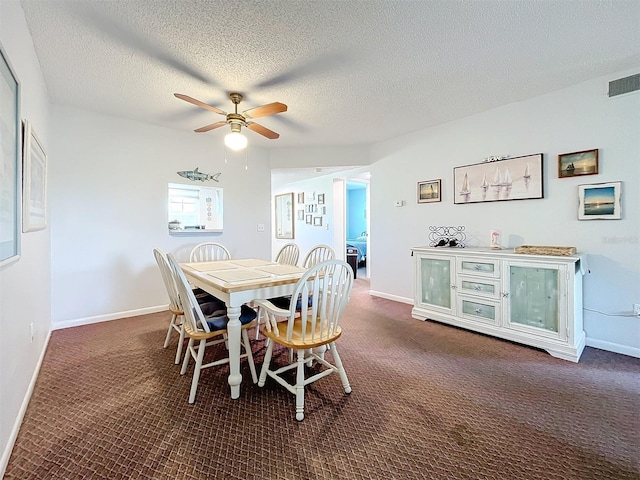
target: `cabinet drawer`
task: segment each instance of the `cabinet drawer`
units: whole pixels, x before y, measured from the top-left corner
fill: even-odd
[[[457,270],[458,274],[465,274],[493,278],[500,278],[500,264],[499,260],[491,259],[469,258],[457,258]]]
[[[458,296],[458,315],[469,320],[477,321],[494,325],[499,325],[501,317],[500,310],[500,302],[496,302],[477,298],[462,296]]]
[[[474,276],[460,276],[458,279],[458,292],[465,294],[475,295],[488,298],[496,299],[500,299],[500,280],[496,279],[479,278]]]

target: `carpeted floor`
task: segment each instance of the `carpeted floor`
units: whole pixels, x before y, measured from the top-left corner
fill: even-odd
[[[191,370],[183,377],[173,362],[176,339],[168,350],[161,349],[170,314],[155,314],[56,331],[52,335],[39,377],[4,478],[24,480],[67,479],[296,479],[497,479],[640,479],[640,360],[587,347],[579,364],[556,359],[541,351],[432,322],[411,319],[410,306],[368,296],[368,281],[358,279],[343,321],[344,333],[338,344],[353,391],[345,396],[336,374],[308,386],[304,422],[295,421],[293,396],[269,379],[263,389],[253,385],[245,362],[240,400],[230,400],[226,366],[203,371],[195,405],[187,404]],[[260,367],[265,349],[262,339],[254,344],[255,360]]]

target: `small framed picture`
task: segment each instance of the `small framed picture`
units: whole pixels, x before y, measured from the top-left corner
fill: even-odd
[[[322,226],[322,217],[314,217],[313,220],[313,225],[316,226]]]
[[[565,178],[584,175],[592,175],[598,173],[598,149],[589,150],[562,154],[558,155],[558,178]]]
[[[304,221],[304,217],[305,213],[304,210],[300,209],[298,210],[297,211],[297,220],[302,221]]]
[[[320,204],[324,204],[325,202],[325,194],[318,194],[317,197],[317,203]]]
[[[308,224],[312,224],[312,215],[308,214],[305,217],[305,223]]]
[[[441,178],[436,180],[418,182],[418,203],[422,203],[441,202]]]
[[[583,220],[612,219],[621,219],[621,205],[620,201],[621,195],[621,182],[610,182],[608,183],[603,183],[584,185],[578,185],[579,202],[578,219]]]
[[[300,204],[304,204],[304,193],[298,193],[297,196],[297,203]]]

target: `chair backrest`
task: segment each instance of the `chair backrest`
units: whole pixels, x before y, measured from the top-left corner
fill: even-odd
[[[197,301],[193,292],[191,286],[186,278],[182,269],[172,254],[167,254],[167,261],[170,267],[173,279],[177,289],[179,306],[184,313],[185,322],[185,328],[187,331],[196,332],[200,331],[209,332],[209,327],[200,306]]]
[[[277,263],[291,265],[297,265],[299,257],[300,251],[298,246],[294,243],[289,243],[284,245],[278,253],[275,260]]]
[[[179,302],[177,289],[172,272],[165,253],[156,247],[153,251],[156,261],[160,270],[164,285],[170,300],[169,309],[173,312],[181,311],[180,303]]]
[[[201,262],[223,260],[229,260],[231,257],[230,253],[227,248],[220,244],[213,242],[205,242],[195,246],[190,253],[190,262]]]
[[[289,310],[289,319],[287,327],[287,341],[291,341],[294,324],[297,320],[302,322],[302,340],[313,343],[335,334],[339,326],[339,321],[349,300],[353,282],[353,271],[347,263],[341,260],[329,260],[318,264],[312,267],[299,279],[291,298],[300,298],[302,309],[296,313],[296,302],[291,302]]]
[[[311,249],[307,254],[304,259],[303,264],[303,268],[310,268],[314,266],[319,263],[326,261],[335,259],[335,252],[330,246],[322,244],[318,244]]]

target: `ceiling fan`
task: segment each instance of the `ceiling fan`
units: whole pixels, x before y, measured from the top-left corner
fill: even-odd
[[[234,113],[227,113],[219,109],[184,94],[175,93],[174,96],[197,106],[219,114],[226,116],[226,120],[213,123],[194,130],[196,132],[201,133],[209,131],[227,124],[231,126],[231,133],[225,137],[225,143],[230,149],[239,150],[245,147],[247,143],[246,138],[240,132],[243,126],[269,139],[275,139],[279,138],[279,134],[259,124],[248,120],[250,119],[267,116],[287,111],[287,105],[277,102],[271,103],[250,109],[238,114],[238,104],[242,101],[243,97],[240,93],[230,93],[229,97],[236,108]]]

